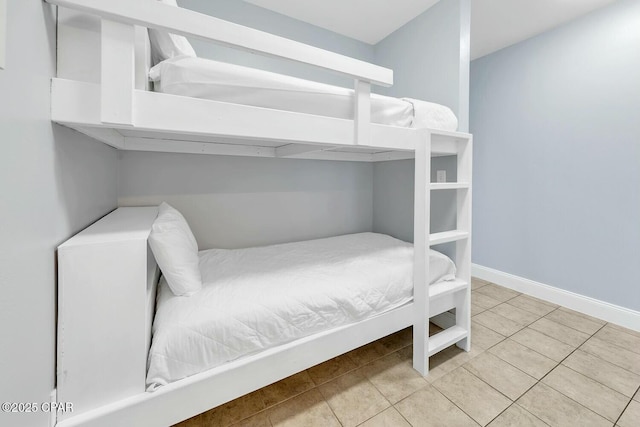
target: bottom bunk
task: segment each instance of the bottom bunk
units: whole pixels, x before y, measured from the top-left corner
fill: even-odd
[[[373,317],[412,302],[413,282],[413,245],[386,235],[373,233],[361,233],[328,238],[254,248],[229,250],[215,249],[199,252],[199,263],[202,276],[202,289],[190,297],[175,296],[163,276],[160,282],[147,380],[149,390],[243,357],[302,338]],[[455,267],[449,257],[431,250],[430,261],[432,283],[455,280]]]
[[[59,271],[58,402],[74,402],[75,412],[58,420],[60,426],[111,426],[115,425],[168,426],[415,324],[415,305],[413,301],[413,245],[385,235],[366,233],[250,249],[201,251],[198,257],[203,287],[191,296],[175,296],[164,278],[160,280],[157,298],[158,270],[149,243],[158,208],[120,208],[59,247]],[[430,257],[429,315],[433,316],[469,302],[458,299],[469,286],[455,277],[455,267],[450,259],[432,250]],[[429,352],[468,337],[453,327],[429,338]]]

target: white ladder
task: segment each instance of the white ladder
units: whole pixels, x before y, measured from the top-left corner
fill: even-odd
[[[413,336],[413,367],[424,376],[429,373],[429,357],[454,344],[466,351],[470,351],[471,245],[471,219],[472,141],[471,135],[428,131],[426,144],[421,144],[416,148],[415,167],[414,244],[414,313]],[[436,233],[430,233],[430,207],[431,191],[441,191],[450,190],[456,192],[457,213],[455,230]],[[428,251],[432,245],[455,242],[455,262],[457,270],[456,279],[429,286],[430,278]],[[431,183],[431,147],[433,146],[454,145],[457,162],[457,182]],[[445,329],[429,338],[429,319]],[[455,308],[455,321],[452,321],[453,315],[446,312]]]

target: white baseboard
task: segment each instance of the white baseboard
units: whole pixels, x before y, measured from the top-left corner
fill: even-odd
[[[633,330],[640,331],[640,312],[629,309],[582,295],[497,270],[472,263],[472,276],[485,280],[546,301],[616,324]]]

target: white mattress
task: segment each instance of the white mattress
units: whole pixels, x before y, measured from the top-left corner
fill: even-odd
[[[412,300],[413,248],[410,244],[382,234],[362,233],[329,238],[255,248],[231,250],[213,249],[199,253],[204,288],[192,297],[175,297],[163,278],[160,284],[149,361],[147,384],[149,390],[245,356],[319,332],[365,319],[403,305]],[[434,278],[433,282],[454,279],[456,269],[450,258],[431,250],[430,265]]]
[[[150,77],[154,82],[155,90],[165,93],[268,108],[349,119],[353,119],[353,90],[246,67],[199,58],[181,56],[166,60],[153,67],[150,71]],[[453,131],[457,130],[458,122],[454,113],[447,107],[437,104],[408,98],[400,99],[372,94],[372,122],[377,123],[405,127],[442,129]]]

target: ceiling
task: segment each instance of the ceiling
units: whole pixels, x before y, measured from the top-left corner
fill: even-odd
[[[610,3],[615,0],[471,0],[471,52],[472,60],[521,41],[555,27],[590,11]],[[438,0],[251,0],[244,0],[253,4],[370,44],[375,44],[438,2]]]
[[[244,0],[247,2],[338,33],[372,45],[376,44],[394,31],[425,11],[440,0]]]
[[[588,12],[610,3],[615,0],[471,0],[471,55],[472,59],[486,55],[544,32],[560,25]]]

